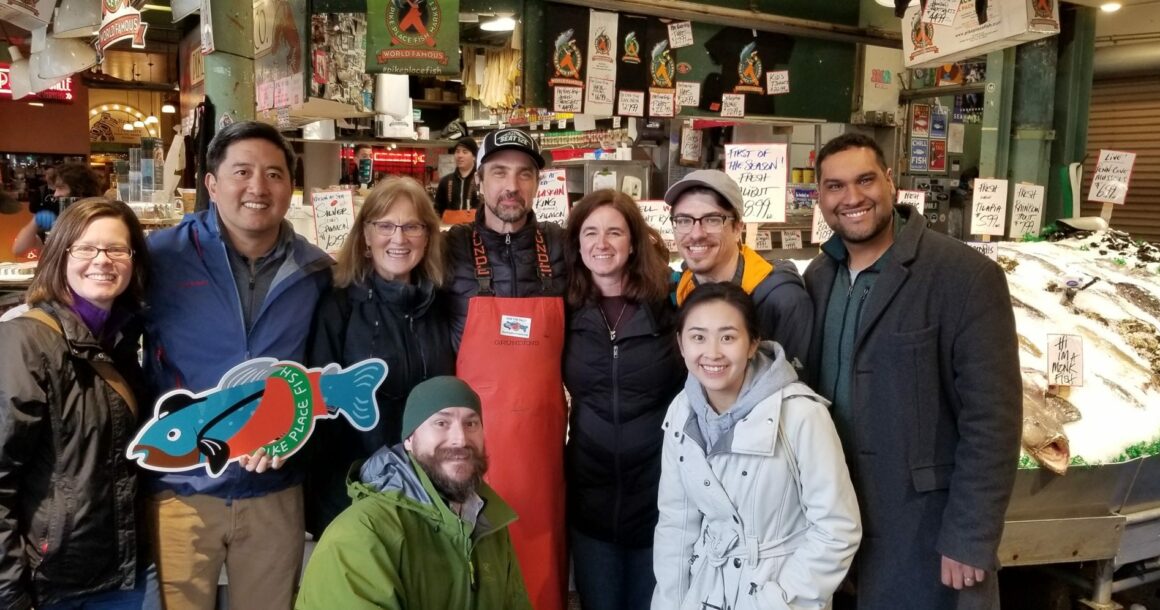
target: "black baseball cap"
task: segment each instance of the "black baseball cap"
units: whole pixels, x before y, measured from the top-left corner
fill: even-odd
[[[449,154],[454,154],[455,150],[461,147],[469,151],[474,156],[478,156],[478,146],[473,137],[468,136],[464,136],[457,141],[448,151]]]
[[[530,156],[535,162],[539,169],[544,169],[545,161],[536,142],[528,133],[516,128],[503,128],[487,134],[480,148],[480,153],[477,157],[477,168],[481,167],[488,157],[494,153],[503,150],[517,150]]]

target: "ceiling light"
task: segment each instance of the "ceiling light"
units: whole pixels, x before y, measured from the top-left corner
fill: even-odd
[[[1122,8],[1122,4],[1119,2],[1106,2],[1099,7],[1103,12],[1110,13],[1118,11]]]
[[[45,105],[41,102],[28,102],[29,107],[30,106],[38,107],[42,107]]]
[[[144,122],[141,120],[137,120],[132,123],[133,127],[138,128],[144,128]]]
[[[508,16],[497,16],[481,22],[480,29],[492,32],[509,32],[514,30],[516,23],[512,17]]]
[[[145,118],[143,122],[146,124],[155,124],[159,122],[159,119],[155,116],[151,114],[149,116]]]
[[[164,114],[176,114],[176,108],[173,103],[166,102],[161,108],[161,112]]]
[[[130,131],[130,132],[134,130],[134,127],[132,123],[128,122],[127,122],[123,124],[123,127],[124,131]]]

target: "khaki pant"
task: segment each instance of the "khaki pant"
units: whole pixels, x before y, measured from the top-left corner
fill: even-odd
[[[292,607],[304,550],[304,524],[302,486],[295,487],[261,497],[228,501],[208,495],[179,496],[171,492],[162,492],[149,500],[149,516],[153,530],[157,533],[157,560],[162,599],[167,610],[214,610],[218,583],[223,562],[226,566],[229,584],[229,608],[241,610],[288,610]]]

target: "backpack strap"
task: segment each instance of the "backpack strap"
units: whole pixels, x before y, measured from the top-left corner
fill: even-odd
[[[138,414],[138,404],[135,396],[127,382],[111,363],[102,361],[85,360],[107,384],[124,400],[134,417]],[[34,307],[23,313],[21,317],[30,318],[48,327],[63,337],[64,335],[60,322],[54,317],[42,309]]]

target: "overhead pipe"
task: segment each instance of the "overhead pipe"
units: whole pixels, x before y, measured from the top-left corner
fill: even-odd
[[[1145,43],[1125,44],[1118,44],[1096,48],[1093,57],[1093,77],[1098,78],[1103,78],[1125,76],[1133,76],[1160,73],[1160,40]]]
[[[682,0],[666,0],[662,3],[646,0],[555,0],[560,3],[602,10],[700,22],[788,35],[901,49],[902,45],[900,32],[884,32],[852,26],[775,15],[756,10],[735,9],[708,5]]]

